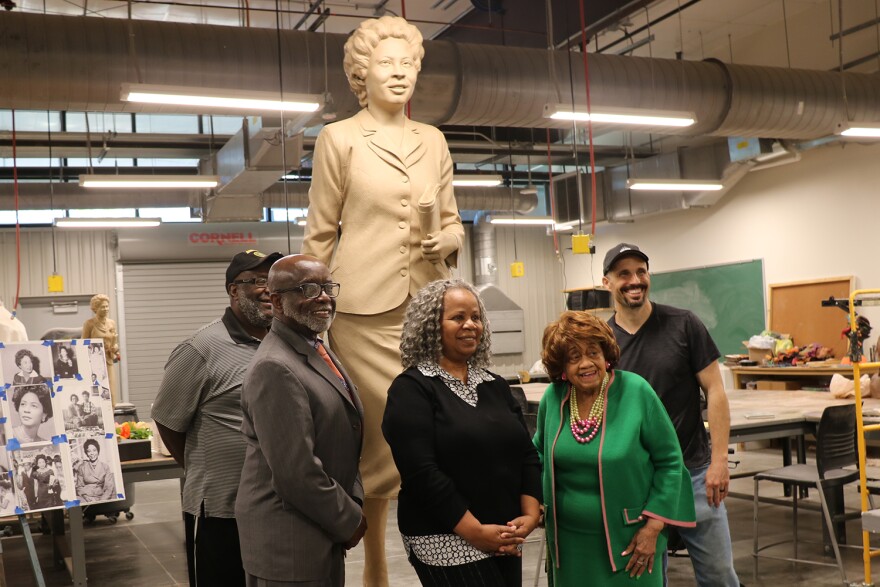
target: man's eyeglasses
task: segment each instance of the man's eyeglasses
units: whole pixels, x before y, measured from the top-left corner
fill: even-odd
[[[264,288],[268,285],[268,278],[255,278],[244,280],[237,280],[232,282],[232,284],[240,285],[243,284],[252,284],[257,287]]]
[[[273,291],[272,293],[278,294],[285,293],[292,291],[299,290],[306,299],[314,299],[319,297],[323,291],[329,298],[334,298],[338,296],[341,287],[339,283],[329,282],[324,284],[310,283],[304,283],[298,286]]]

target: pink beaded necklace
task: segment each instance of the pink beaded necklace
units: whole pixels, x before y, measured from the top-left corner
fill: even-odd
[[[584,444],[590,442],[596,435],[600,427],[604,410],[606,388],[609,380],[609,375],[606,373],[604,377],[598,394],[592,406],[586,419],[581,419],[578,409],[577,400],[577,390],[573,385],[569,384],[570,390],[570,424],[573,436],[579,443]]]

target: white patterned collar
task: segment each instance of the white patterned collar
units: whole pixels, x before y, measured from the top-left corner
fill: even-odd
[[[437,364],[428,362],[417,365],[417,369],[426,377],[434,377],[438,378],[454,393],[464,401],[470,405],[475,407],[477,404],[477,386],[481,383],[493,380],[493,376],[485,369],[474,367],[469,365],[467,373],[467,383],[462,382]]]

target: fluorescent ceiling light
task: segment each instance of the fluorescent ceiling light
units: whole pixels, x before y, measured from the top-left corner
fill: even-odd
[[[161,224],[160,218],[59,218],[55,220],[55,226],[61,228],[113,228],[146,227],[155,227]]]
[[[570,105],[562,105],[546,104],[544,110],[544,117],[556,120],[567,120],[579,122],[591,121],[597,123],[625,124],[648,126],[686,127],[693,125],[696,121],[695,113],[680,111],[668,111],[649,109],[617,108],[595,108],[589,113],[583,108],[577,106],[573,109]]]
[[[304,94],[284,94],[282,100],[277,92],[254,91],[145,84],[122,84],[121,101],[186,106],[200,109],[203,113],[214,112],[227,112],[231,110],[241,110],[253,112],[272,111],[299,112],[314,112],[323,106],[323,96],[319,94],[312,95]]]
[[[575,221],[571,221],[560,223],[554,223],[554,230],[558,232],[562,232],[566,231],[573,230],[575,226],[577,226],[581,223],[577,220],[573,220]]]
[[[219,184],[219,177],[211,176],[159,175],[79,175],[79,183],[80,187],[95,188],[139,188],[154,189],[177,188],[213,188]]]
[[[503,183],[503,179],[501,175],[455,175],[452,182],[455,187],[495,187],[499,186]]]
[[[528,225],[551,226],[555,224],[554,220],[550,218],[532,217],[500,217],[492,216],[490,220],[490,224],[509,225]]]
[[[631,179],[627,180],[626,185],[627,189],[633,190],[652,191],[718,191],[723,189],[723,185],[720,181],[700,180],[681,180],[659,179]]]
[[[841,136],[850,137],[875,138],[880,138],[880,123],[874,122],[850,122],[839,124],[835,132]]]

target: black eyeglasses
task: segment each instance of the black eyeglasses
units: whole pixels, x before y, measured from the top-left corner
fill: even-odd
[[[319,297],[323,291],[329,298],[334,298],[338,296],[341,287],[339,283],[329,282],[324,284],[310,283],[304,283],[298,286],[273,291],[272,293],[278,294],[285,293],[292,291],[299,290],[306,299],[314,299]]]
[[[253,279],[241,280],[236,280],[231,283],[236,285],[243,284],[252,284],[258,287],[265,288],[268,284],[268,278],[251,278]]]

